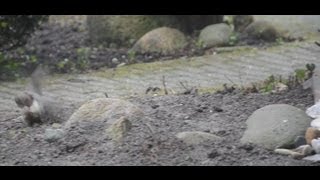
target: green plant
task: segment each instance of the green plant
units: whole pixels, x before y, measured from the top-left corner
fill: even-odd
[[[68,63],[69,63],[69,59],[65,58],[67,59],[64,59],[57,63],[58,70],[59,68],[60,70],[65,68]]]
[[[20,46],[25,44],[27,40],[28,37],[40,26],[41,22],[45,21],[48,19],[48,15],[0,15],[0,50],[9,50]]]
[[[300,83],[304,81],[306,79],[307,71],[306,69],[296,69],[295,72],[295,76],[296,80]]]
[[[272,75],[263,83],[263,84],[261,88],[262,91],[265,92],[272,92],[270,91],[274,90],[275,86],[277,82],[276,78]]]
[[[280,38],[276,38],[276,43],[277,45],[281,45],[285,43],[284,42],[283,38],[279,37]]]
[[[236,44],[237,43],[239,39],[237,33],[234,32],[234,34],[233,32],[229,38],[229,40],[228,44],[232,46]]]
[[[89,63],[89,58],[91,53],[91,49],[86,47],[84,48],[78,48],[77,50],[77,54],[78,64],[77,64],[80,69],[82,69],[86,68]]]
[[[136,53],[135,51],[131,50],[129,50],[128,53],[129,63],[133,63],[135,61]]]
[[[198,42],[197,40],[195,44],[198,49],[202,49],[207,47],[206,46],[203,40],[198,40]]]

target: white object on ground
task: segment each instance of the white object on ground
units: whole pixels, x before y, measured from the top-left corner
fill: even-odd
[[[310,124],[312,128],[313,127],[316,128],[320,130],[320,118],[318,118],[312,121],[311,122]]]
[[[306,110],[306,114],[311,117],[313,118],[317,118],[320,117],[320,102],[319,100],[316,104],[310,107]]]

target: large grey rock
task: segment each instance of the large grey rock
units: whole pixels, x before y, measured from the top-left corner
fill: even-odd
[[[82,105],[70,118],[66,123],[64,128],[67,133],[71,132],[76,130],[78,133],[90,136],[90,134],[97,136],[97,134],[108,137],[115,140],[119,140],[129,131],[131,127],[131,123],[134,123],[142,118],[143,114],[142,110],[137,107],[133,104],[127,101],[119,99],[111,98],[99,98],[90,101]]]
[[[217,141],[222,139],[221,137],[208,133],[197,131],[192,131],[188,132],[181,132],[176,135],[177,138],[181,140],[188,145],[195,145],[200,144],[207,141]]]
[[[134,51],[142,53],[152,52],[156,52],[164,54],[170,54],[185,47],[187,45],[187,41],[183,33],[176,29],[165,27],[160,27],[162,28],[158,28],[151,31],[146,34],[136,42],[132,49]]]
[[[232,33],[232,30],[227,24],[223,23],[219,23],[221,24],[216,24],[210,25],[204,28],[200,33],[199,38],[199,42],[203,43],[204,46],[208,48],[216,46],[222,46],[228,44],[229,40],[230,37]]]
[[[275,25],[270,22],[266,21],[255,21],[245,28],[244,32],[243,32],[245,36],[256,39],[261,39],[270,42],[276,41],[279,38],[286,38],[288,37],[288,33],[286,30],[279,28]]]
[[[241,139],[241,143],[251,143],[255,144],[260,145],[268,149],[274,149],[280,147],[285,147],[293,143],[297,136],[303,136],[311,121],[311,119],[306,115],[304,111],[292,106],[284,104],[275,104],[266,106],[257,110],[250,116],[246,122],[247,126],[247,129]]]

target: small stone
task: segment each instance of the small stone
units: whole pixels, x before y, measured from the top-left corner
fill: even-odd
[[[294,144],[295,148],[299,147],[300,146],[308,144],[307,143],[305,137],[301,136],[297,136],[295,140],[294,139]]]
[[[243,149],[247,151],[250,151],[254,149],[253,145],[249,144],[243,144],[238,148]]]
[[[189,132],[181,132],[176,135],[177,138],[181,140],[188,145],[195,145],[200,144],[206,141],[217,141],[221,140],[221,137],[217,136],[213,134],[197,131],[191,131]]]
[[[125,66],[127,64],[125,63],[121,63],[117,65],[117,69],[119,67]]]
[[[202,111],[203,113],[203,109],[199,108],[197,108],[196,111],[201,113]]]
[[[52,126],[52,128],[57,128],[55,129],[61,128],[62,125],[58,123],[53,123]]]
[[[312,147],[318,155],[319,153],[320,155],[320,139],[313,139],[311,142]]]
[[[223,109],[222,109],[218,107],[213,107],[213,109],[217,112],[223,112]]]
[[[314,162],[320,162],[320,154],[316,154],[314,155],[305,157],[305,158],[302,159],[305,160],[306,160]]]
[[[317,118],[320,117],[320,102],[317,102],[316,104],[310,107],[306,110],[306,114],[311,117],[313,118]]]
[[[44,137],[47,142],[53,142],[63,137],[64,133],[65,132],[61,129],[47,129],[46,128]]]
[[[112,61],[113,64],[118,64],[119,62],[117,58],[113,58]]]
[[[306,132],[305,137],[307,144],[308,144],[310,145],[312,140],[317,138],[320,137],[320,130],[317,129],[312,127],[309,127]]]
[[[151,105],[152,109],[155,109],[159,107],[159,105]]]
[[[214,150],[208,154],[208,158],[212,158],[211,159],[218,157],[220,155],[218,151],[216,150]]]

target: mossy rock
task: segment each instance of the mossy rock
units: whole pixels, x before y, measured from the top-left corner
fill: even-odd
[[[139,39],[135,45],[133,46],[132,51],[138,52],[141,53],[148,53],[157,52],[163,54],[171,54],[178,50],[183,48],[187,45],[187,41],[183,33],[178,30],[171,28],[166,27],[162,27],[153,30],[144,35],[143,37]]]
[[[228,25],[224,23],[219,23],[221,24],[216,24],[210,25],[204,28],[200,33],[199,37],[199,41],[204,47],[208,48],[226,45],[229,43],[229,39],[232,34],[232,30]]]
[[[142,117],[143,117],[143,112],[137,107],[133,104],[124,100],[113,98],[100,98],[91,100],[81,106],[78,110],[74,112],[65,125],[67,127],[73,126],[79,123],[88,122],[88,123],[92,122],[96,122],[100,121],[107,124],[113,124],[117,120],[122,117],[127,117],[129,121],[133,121]]]
[[[244,35],[250,38],[259,39],[269,42],[274,42],[279,38],[286,38],[286,32],[282,29],[279,28],[270,22],[266,21],[256,21],[247,26],[247,27],[244,31]]]
[[[245,28],[253,22],[254,22],[254,17],[251,15],[235,15],[233,18],[234,30],[238,32],[242,32]]]

